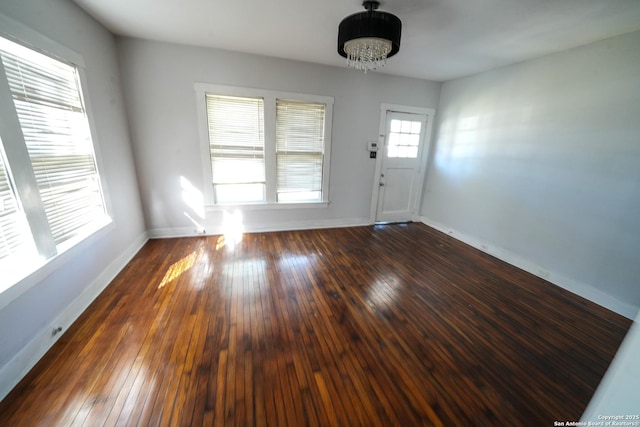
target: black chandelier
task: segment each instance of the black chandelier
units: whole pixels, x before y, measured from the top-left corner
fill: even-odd
[[[338,42],[338,53],[347,59],[348,66],[366,72],[384,66],[387,59],[398,53],[400,46],[401,30],[402,24],[399,18],[392,14],[376,10],[381,2],[373,0],[364,0],[363,5],[366,11],[353,14],[343,19],[339,25]]]

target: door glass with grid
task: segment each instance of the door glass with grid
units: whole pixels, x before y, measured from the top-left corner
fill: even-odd
[[[391,119],[390,124],[387,149],[387,157],[392,158],[417,158],[420,142],[422,125],[421,121],[397,119]]]

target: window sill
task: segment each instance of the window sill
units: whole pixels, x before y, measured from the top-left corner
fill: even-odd
[[[85,250],[88,243],[108,233],[114,226],[112,218],[106,217],[105,220],[90,232],[80,236],[61,249],[58,254],[46,260],[39,257],[35,256],[29,267],[12,272],[11,277],[4,277],[0,281],[0,310],[19,297],[63,265],[71,261],[74,252]]]
[[[206,212],[217,212],[233,210],[253,211],[254,210],[282,210],[293,209],[324,208],[328,207],[330,203],[329,201],[323,202],[290,203],[258,203],[236,204],[209,204],[205,205]]]

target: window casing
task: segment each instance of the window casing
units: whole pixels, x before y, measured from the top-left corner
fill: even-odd
[[[0,37],[0,137],[2,143],[0,153],[0,267],[9,273],[0,277],[0,293],[31,272],[110,222],[107,213],[93,147],[93,140],[81,88],[81,69],[72,63],[52,57],[23,46],[4,37]]]
[[[276,206],[325,206],[328,202],[331,122],[333,98],[327,97],[197,83],[195,87],[197,96],[201,133],[203,165],[205,180],[204,192],[205,202],[208,206],[233,205]]]

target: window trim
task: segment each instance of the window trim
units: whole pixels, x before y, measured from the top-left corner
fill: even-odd
[[[46,278],[63,265],[73,260],[73,256],[86,250],[87,246],[102,238],[115,227],[112,206],[104,171],[98,136],[96,130],[91,100],[87,89],[88,85],[84,60],[81,55],[19,22],[0,13],[0,36],[38,52],[75,67],[77,70],[80,83],[80,93],[89,127],[98,177],[100,183],[105,212],[105,220],[89,233],[84,233],[73,238],[59,247],[57,253],[48,259],[34,258],[32,267],[18,271],[12,279],[12,284],[0,288],[0,310]],[[16,165],[8,165],[15,170]]]
[[[205,209],[209,211],[220,211],[232,208],[241,208],[245,210],[306,208],[325,207],[330,204],[329,195],[329,184],[331,149],[331,135],[334,97],[263,89],[195,82],[194,86],[197,110],[200,145],[201,162],[203,174],[203,194]],[[258,97],[264,99],[265,167],[266,189],[266,201],[237,204],[229,204],[215,203],[213,191],[206,104],[206,93],[214,95],[246,97]],[[277,202],[276,195],[276,99],[282,99],[313,103],[319,103],[325,105],[323,176],[322,177],[322,200],[309,202]]]
[[[45,54],[63,62],[71,64],[81,69],[86,68],[84,60],[82,56],[74,51],[47,37],[28,27],[23,24],[4,15],[0,14],[0,36],[22,45],[28,48]]]

